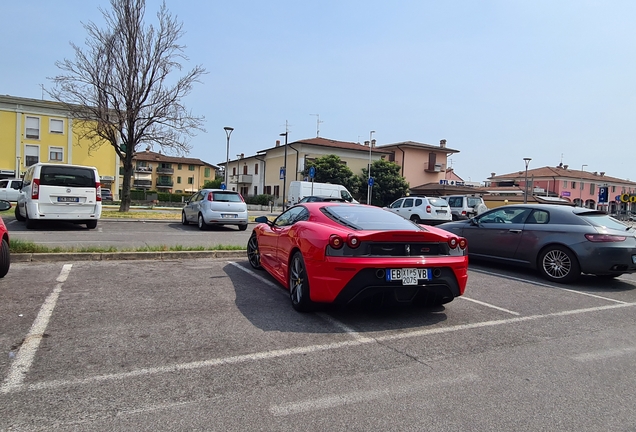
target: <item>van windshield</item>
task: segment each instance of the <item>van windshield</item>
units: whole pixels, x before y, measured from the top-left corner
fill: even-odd
[[[40,185],[45,186],[84,187],[96,188],[96,182],[93,169],[78,167],[61,166],[44,166],[41,168],[40,179]]]

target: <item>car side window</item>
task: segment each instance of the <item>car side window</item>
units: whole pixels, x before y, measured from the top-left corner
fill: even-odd
[[[307,218],[308,216],[308,212],[305,207],[299,206],[295,206],[283,213],[274,221],[274,225],[278,227],[282,227],[291,225],[299,220],[299,216],[301,216],[303,212],[307,212]]]
[[[547,224],[549,220],[549,215],[547,211],[539,210],[535,210],[527,219],[525,223],[528,224]]]
[[[6,188],[8,184],[8,181],[0,181],[0,188]]]
[[[202,195],[201,192],[197,192],[191,199],[191,202],[196,202],[201,200],[202,199]]]
[[[22,185],[22,181],[13,181],[11,187],[11,188],[15,190],[19,190],[20,189]]]
[[[422,205],[423,201],[422,199],[416,199],[415,202],[415,206],[418,207]]]
[[[503,207],[484,214],[477,219],[478,223],[523,223],[529,213],[530,213],[531,209],[515,208],[507,207]]]
[[[403,208],[409,208],[413,207],[414,198],[408,198],[404,200]]]
[[[462,207],[462,197],[451,197],[447,198],[447,203],[448,201],[449,206],[454,207]]]
[[[400,208],[404,199],[400,199],[396,201],[389,207],[394,208]]]

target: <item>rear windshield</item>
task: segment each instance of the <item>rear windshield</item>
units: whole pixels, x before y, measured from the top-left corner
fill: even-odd
[[[448,205],[447,201],[445,199],[439,198],[428,198],[429,203],[434,206],[437,207],[447,207]]]
[[[580,217],[589,223],[594,226],[600,227],[604,227],[610,229],[615,229],[623,231],[629,229],[629,226],[615,219],[608,215],[599,213],[585,213],[579,214],[579,218]]]
[[[74,187],[96,187],[96,182],[94,170],[88,168],[61,166],[45,166],[41,167],[40,178],[40,185]]]
[[[242,202],[241,198],[240,198],[239,194],[230,192],[213,192],[213,200],[215,201],[226,202]]]
[[[468,206],[470,207],[474,207],[481,204],[481,198],[469,197],[468,198]]]
[[[328,217],[344,226],[359,230],[378,230],[382,231],[389,230],[422,230],[418,226],[401,216],[381,208],[357,205],[337,205],[326,207],[321,209]]]

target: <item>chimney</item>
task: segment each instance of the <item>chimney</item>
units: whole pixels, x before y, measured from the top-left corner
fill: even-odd
[[[605,174],[605,172],[600,172],[600,176],[604,176]]]
[[[276,140],[275,147],[279,147],[280,145],[280,140]]]
[[[441,141],[440,139],[440,147],[442,148],[446,148],[446,141],[447,143],[446,139],[442,139]]]
[[[567,170],[568,169],[568,165],[564,165],[563,168]]]
[[[370,144],[370,142],[368,141],[364,141],[364,145],[367,146],[371,145]]]
[[[244,157],[244,153],[241,153],[240,158],[243,159]]]
[[[375,148],[376,144],[376,140],[374,139],[372,139],[371,142],[371,147],[374,148]]]
[[[496,175],[496,173],[495,172],[491,172],[491,177],[495,177]]]
[[[593,174],[594,176],[598,176],[598,172],[595,171]]]

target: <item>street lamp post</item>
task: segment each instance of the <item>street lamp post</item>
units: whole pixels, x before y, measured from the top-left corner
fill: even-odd
[[[237,161],[236,180],[236,191],[239,192],[240,192],[239,187],[240,169],[241,154],[237,154]]]
[[[527,175],[529,162],[531,161],[531,158],[527,158],[527,157],[523,159],[525,163],[525,171],[524,190],[524,204],[527,203],[527,196],[528,192],[527,181]]]
[[[227,140],[226,155],[225,176],[224,181],[225,187],[228,188],[228,181],[229,159],[229,154],[230,136],[232,132],[234,129],[231,127],[224,127],[224,129],[226,133]]]
[[[586,165],[588,164],[583,164],[581,170],[580,182],[579,191],[579,198],[581,206],[582,207],[584,207],[582,199],[583,181],[583,177],[584,167],[588,166]]]
[[[371,175],[372,153],[372,148],[373,142],[372,137],[375,132],[376,131],[370,131],[369,150],[368,176],[368,184],[367,201],[367,205],[371,205],[371,197],[372,187],[370,184]]]
[[[283,178],[283,201],[282,199],[283,207],[283,212],[286,208],[286,180],[287,158],[287,153],[288,135],[288,131],[284,132],[286,133],[281,133],[280,136],[284,136],[285,138],[284,149],[284,157]]]

